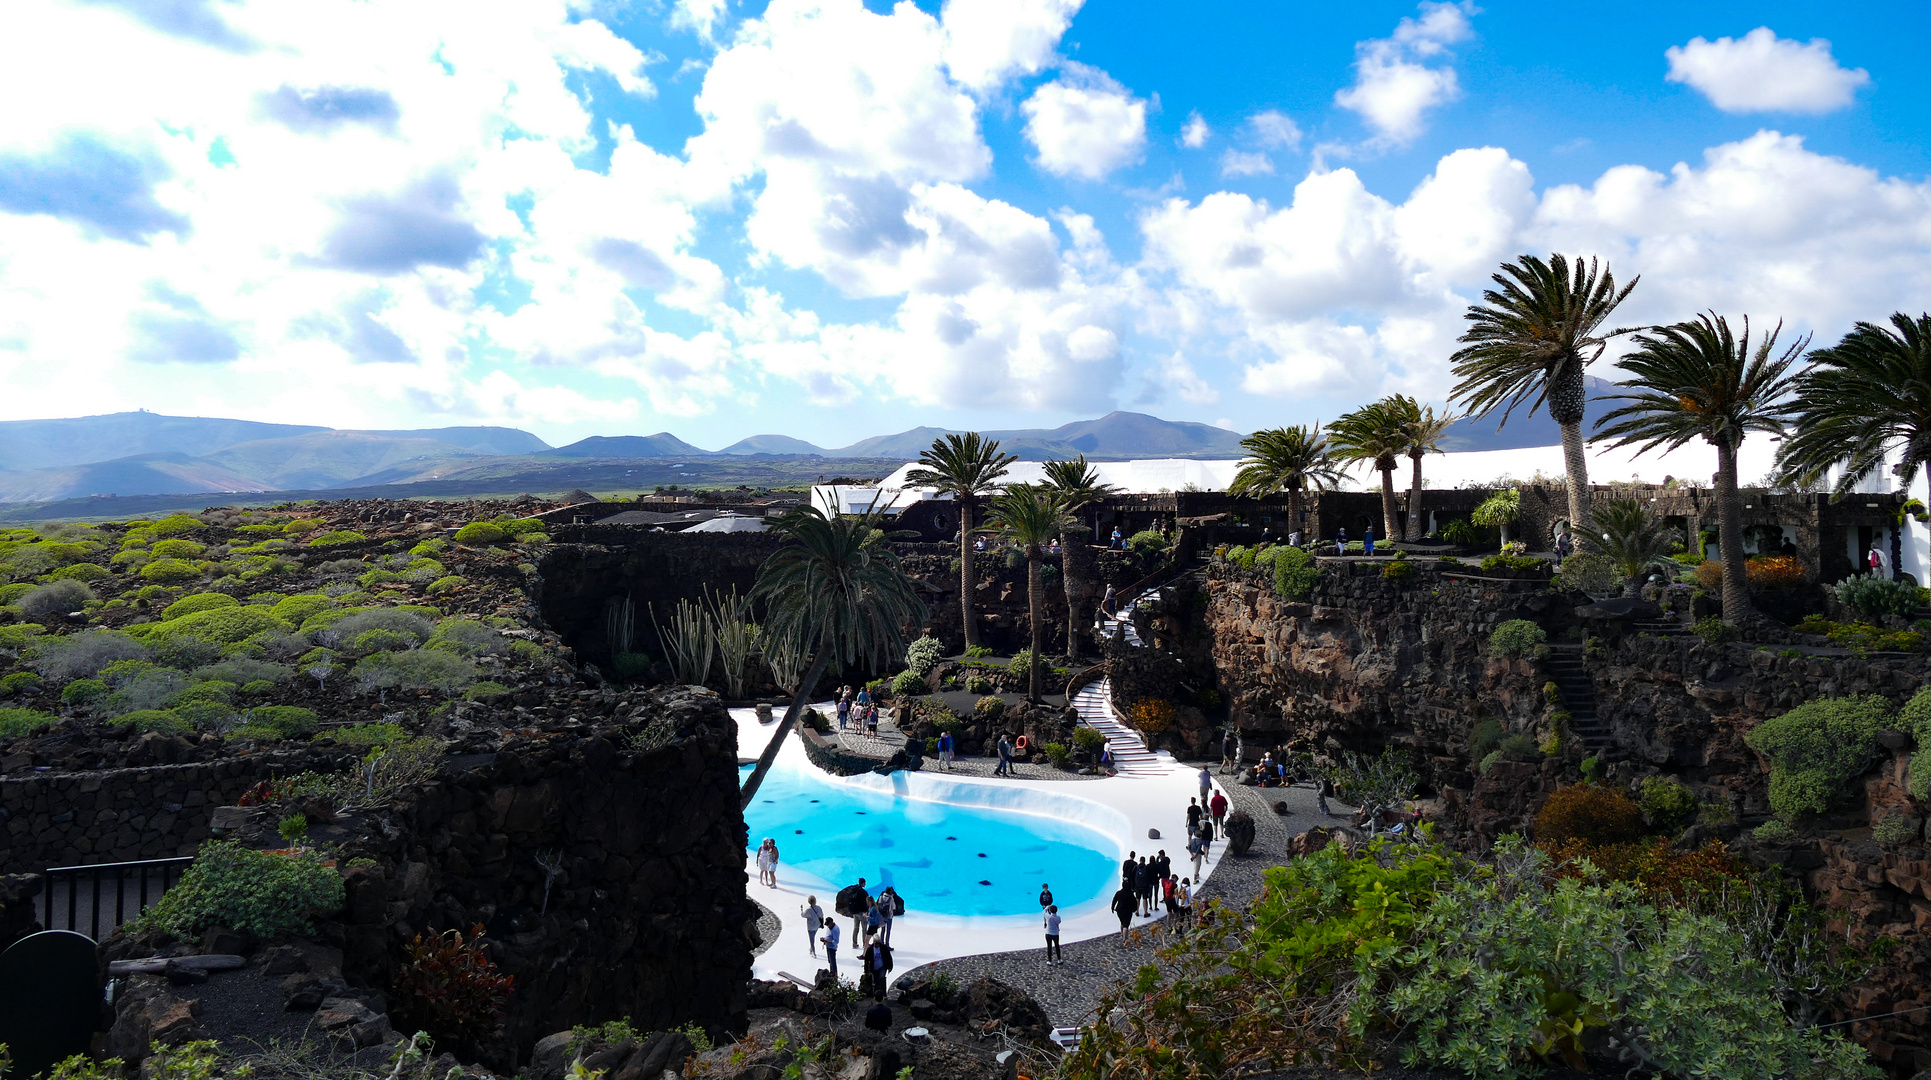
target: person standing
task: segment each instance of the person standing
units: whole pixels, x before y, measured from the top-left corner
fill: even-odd
[[[1001,734],[997,742],[997,750],[999,762],[995,770],[994,776],[1011,776],[1011,762],[1012,746],[1006,734]]]
[[[1038,900],[1040,906],[1043,910],[1055,906],[1054,898],[1051,892],[1048,884],[1042,883],[1042,887]]]
[[[1116,525],[1111,532],[1110,548],[1119,549],[1124,548],[1123,536],[1120,528]]]
[[[879,893],[878,906],[880,913],[880,937],[887,945],[891,945],[893,923],[898,911],[900,900],[892,886],[887,886]]]
[[[1060,932],[1062,921],[1056,905],[1048,905],[1044,910],[1043,925],[1047,956],[1046,961],[1049,966],[1057,962],[1063,964],[1063,955],[1060,949]]]
[[[840,941],[840,929],[835,920],[830,920],[825,925],[823,941],[829,971],[836,979],[837,973],[837,963],[836,959],[837,951]]]
[[[1317,808],[1324,817],[1333,817],[1326,798],[1327,781],[1323,778],[1317,778],[1314,782],[1316,793]]]
[[[874,898],[868,908],[865,918],[865,940],[869,943],[875,939],[881,934],[883,925],[882,903],[879,899]]]
[[[866,951],[866,973],[871,977],[873,994],[876,1002],[883,1002],[889,984],[889,975],[894,966],[892,951],[887,943],[881,940],[874,940]]]
[[[824,922],[823,912],[814,895],[808,897],[808,903],[801,908],[807,931],[807,938],[811,956],[817,956],[816,943],[821,926]]]
[[[1178,908],[1177,893],[1178,879],[1172,875],[1168,875],[1161,880],[1162,904],[1168,916],[1167,922],[1171,929],[1178,921]]]
[[[838,728],[841,732],[846,730],[851,707],[849,696],[840,696],[836,704]]]
[[[1120,941],[1123,948],[1126,944],[1128,931],[1137,906],[1137,898],[1131,882],[1124,884],[1114,895],[1110,904],[1111,908],[1119,918],[1121,930]]]
[[[1869,550],[1867,556],[1868,565],[1872,576],[1881,579],[1888,579],[1890,576],[1887,556],[1874,544]]]
[[[1106,588],[1100,607],[1102,615],[1109,619],[1115,616],[1114,608],[1116,595],[1114,585],[1109,583]]]
[[[839,914],[849,915],[853,920],[853,928],[851,934],[855,948],[859,944],[869,909],[870,894],[866,887],[868,881],[861,876],[856,885],[841,890],[835,901],[835,906]]]
[[[1156,869],[1156,880],[1165,881],[1171,874],[1171,862],[1164,849],[1160,849],[1155,857]]]
[[[946,771],[952,771],[955,751],[955,742],[953,734],[949,731],[942,731],[938,740],[939,756],[941,764]]]
[[[1375,533],[1371,524],[1365,531],[1364,536],[1364,554],[1369,557],[1374,556]]]
[[[1345,555],[1345,549],[1348,543],[1348,535],[1345,526],[1338,527],[1336,540],[1337,548],[1336,555]]]
[[[1229,805],[1224,793],[1216,791],[1213,796],[1210,805],[1211,815],[1217,834],[1224,831],[1224,820]]]
[[[1213,792],[1213,779],[1207,767],[1201,766],[1198,775],[1199,798],[1201,805],[1206,806]]]
[[[1138,886],[1141,914],[1150,917],[1153,913],[1153,898],[1156,886],[1154,869],[1150,857],[1142,857],[1137,868],[1136,878]]]
[[[1130,891],[1137,889],[1137,870],[1136,853],[1131,851],[1123,862],[1121,869],[1121,887]]]

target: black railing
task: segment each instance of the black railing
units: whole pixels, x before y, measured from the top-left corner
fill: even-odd
[[[161,859],[51,868],[45,871],[43,928],[81,932],[84,923],[89,937],[100,941],[104,924],[108,932],[137,917],[161,898],[179,879],[192,856]]]

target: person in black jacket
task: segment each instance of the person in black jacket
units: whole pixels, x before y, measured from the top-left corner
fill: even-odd
[[[1124,884],[1115,894],[1110,904],[1111,909],[1118,915],[1121,927],[1121,947],[1126,946],[1126,936],[1137,907],[1138,899],[1134,888]]]

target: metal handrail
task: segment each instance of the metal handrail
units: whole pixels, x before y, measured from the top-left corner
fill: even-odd
[[[55,930],[55,882],[66,879],[66,924],[62,929],[78,931],[80,922],[79,899],[84,878],[92,881],[91,901],[88,907],[89,936],[98,941],[101,935],[102,917],[102,885],[111,881],[115,908],[108,929],[112,930],[138,916],[178,881],[184,868],[193,861],[193,857],[171,857],[159,859],[49,868],[44,873],[45,879],[42,927]],[[133,899],[133,912],[128,912],[129,896],[125,878],[131,873],[138,879],[138,890]],[[150,901],[150,882],[158,869],[160,882]]]

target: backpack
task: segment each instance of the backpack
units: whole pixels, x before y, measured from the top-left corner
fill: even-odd
[[[892,894],[892,911],[894,916],[904,916],[906,909],[904,898],[898,894],[894,890]]]

